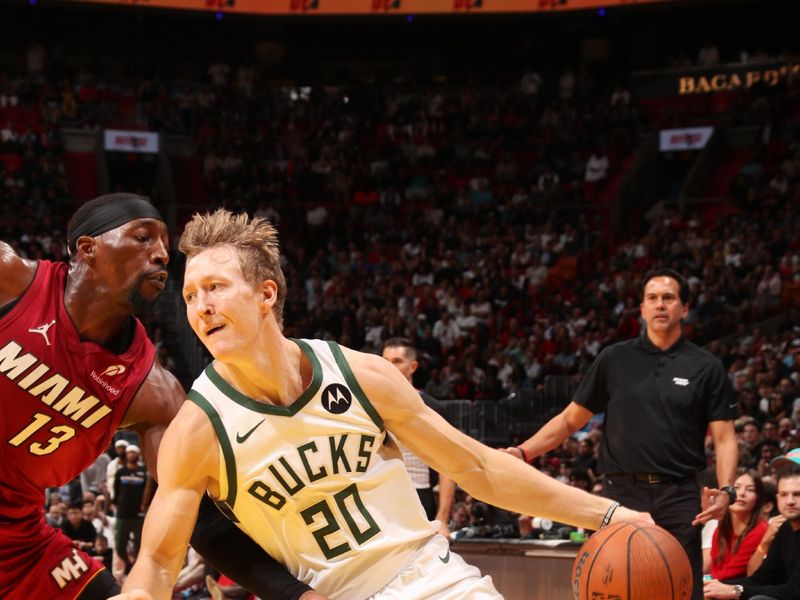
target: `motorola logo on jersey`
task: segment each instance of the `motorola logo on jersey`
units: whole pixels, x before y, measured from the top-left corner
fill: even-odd
[[[321,402],[324,408],[329,412],[333,414],[341,414],[347,411],[350,407],[352,403],[352,396],[350,390],[342,384],[330,384],[323,390]]]

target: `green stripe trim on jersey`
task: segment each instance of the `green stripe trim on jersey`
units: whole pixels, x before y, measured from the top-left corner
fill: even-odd
[[[187,398],[193,402],[206,413],[217,435],[225,463],[225,468],[227,480],[228,493],[225,502],[231,509],[234,507],[238,488],[234,453],[233,452],[231,442],[223,425],[221,418],[216,410],[205,397],[194,389],[187,393]]]
[[[381,431],[384,431],[384,426],[382,418],[369,401],[355,377],[339,345],[332,341],[327,341],[333,356],[350,389],[355,395],[362,407]]]
[[[215,370],[213,362],[205,369],[205,373],[216,387],[231,400],[244,407],[259,413],[291,417],[303,408],[317,394],[322,382],[322,371],[320,363],[312,348],[302,340],[290,339],[295,342],[311,363],[312,371],[312,381],[299,397],[290,406],[278,406],[254,400],[233,387]]]

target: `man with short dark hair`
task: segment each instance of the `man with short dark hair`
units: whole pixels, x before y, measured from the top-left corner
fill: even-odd
[[[86,203],[77,210],[66,228],[70,263],[23,259],[10,245],[0,240],[0,420],[5,435],[0,451],[0,596],[5,600],[97,600],[109,597],[119,589],[112,575],[61,532],[47,525],[44,515],[44,490],[74,480],[107,446],[117,429],[133,429],[141,439],[147,464],[155,470],[157,449],[164,431],[186,397],[178,381],[155,360],[155,350],[141,322],[133,315],[140,306],[154,301],[166,285],[169,241],[165,221],[145,197],[125,193],[104,195]],[[194,543],[214,564],[264,596],[291,590],[293,598],[321,598],[288,574],[216,510],[209,499],[205,499]]]
[[[742,438],[746,445],[752,459],[751,466],[756,466],[760,458],[761,448],[764,442],[761,431],[761,426],[757,421],[753,420],[745,423],[742,427]]]
[[[682,321],[688,314],[689,290],[686,279],[671,269],[661,269],[645,274],[640,311],[646,327],[640,337],[611,345],[598,355],[569,405],[528,440],[504,451],[528,461],[558,446],[571,435],[586,425],[596,413],[605,413],[605,433],[600,444],[598,471],[604,475],[603,494],[632,508],[650,512],[656,523],[674,535],[684,546],[693,568],[694,586],[692,600],[702,600],[702,557],[700,525],[713,518],[720,518],[736,497],[733,483],[738,460],[738,445],[732,420],[738,416],[738,405],[724,367],[716,357],[685,339],[682,334]],[[699,488],[696,475],[706,467],[704,442],[710,428],[717,459],[716,472],[720,489]]]
[[[773,466],[778,470],[777,499],[778,509],[784,522],[774,532],[770,526],[756,551],[763,555],[763,563],[750,577],[721,582],[714,579],[704,584],[704,596],[711,599],[776,600],[797,600],[800,596],[800,447],[784,455],[773,460]]]
[[[72,540],[75,547],[85,551],[89,551],[93,548],[96,536],[96,530],[92,523],[83,518],[82,507],[82,502],[74,502],[68,507],[66,517],[61,524],[60,528],[68,538]]]

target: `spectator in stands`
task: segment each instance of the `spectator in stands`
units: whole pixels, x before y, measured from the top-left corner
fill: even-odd
[[[542,84],[542,78],[534,69],[529,67],[523,75],[520,81],[520,92],[525,96],[529,96],[536,97],[538,94]]]
[[[606,154],[596,147],[591,152],[586,164],[585,177],[585,182],[594,184],[606,178],[609,170],[609,160]]]
[[[54,528],[60,528],[66,516],[66,504],[60,501],[55,502],[51,502],[45,517],[48,525]]]
[[[434,338],[436,338],[440,344],[445,355],[450,352],[458,341],[462,336],[462,332],[455,321],[451,317],[450,313],[445,310],[441,315],[440,319],[435,322],[432,333]]]
[[[125,563],[125,573],[129,572],[132,565],[127,550],[129,541],[132,542],[134,553],[137,554],[141,543],[141,534],[146,508],[145,503],[145,487],[148,481],[148,475],[146,467],[140,462],[140,450],[138,446],[129,443],[125,451],[125,464],[117,470],[114,481],[115,529],[115,539],[114,548],[116,553]]]
[[[115,519],[116,518],[106,515],[105,496],[99,496],[94,500],[88,499],[84,501],[82,506],[83,518],[88,521],[94,526],[97,536],[102,536],[109,540],[113,540]],[[113,552],[113,545],[109,545],[108,540],[106,543]]]
[[[709,40],[706,40],[701,47],[698,53],[697,62],[697,66],[708,67],[712,67],[718,65],[720,59],[718,47]]]
[[[91,465],[81,473],[80,478],[81,487],[84,492],[91,491],[96,494],[107,493],[107,469],[111,459],[108,450],[99,455]]]
[[[125,456],[128,443],[126,439],[118,439],[114,444],[114,451],[115,455],[108,464],[106,470],[106,479],[107,487],[111,500],[114,501],[114,481],[117,470],[125,465]]]
[[[82,503],[77,502],[70,505],[67,511],[66,519],[61,523],[60,528],[66,536],[72,540],[74,545],[81,550],[88,551],[93,548],[97,533],[91,522],[85,519],[82,512]]]
[[[754,470],[739,470],[733,487],[736,491],[737,499],[728,509],[722,518],[713,536],[710,555],[710,573],[716,579],[723,580],[747,575],[747,566],[751,556],[756,550],[767,528],[767,524],[763,517],[764,487],[760,476]]]
[[[100,534],[96,538],[92,549],[88,552],[90,556],[99,562],[101,562],[109,572],[112,572],[113,551],[108,542],[106,535]]]
[[[425,387],[424,391],[432,397],[446,400],[447,399],[453,399],[453,388],[451,382],[444,378],[442,371],[439,369],[432,369],[431,371],[429,380]]]
[[[761,541],[760,548],[753,556],[755,562],[762,561],[755,572],[747,578],[732,579],[722,582],[715,579],[704,583],[704,593],[707,598],[716,599],[739,598],[755,600],[792,600],[800,597],[800,449],[796,449],[775,461],[779,471],[777,487],[778,509],[782,516],[771,523]]]
[[[761,431],[761,427],[758,421],[753,420],[743,424],[741,436],[746,445],[747,449],[752,460],[752,464],[756,465],[760,459],[760,454],[763,441]]]

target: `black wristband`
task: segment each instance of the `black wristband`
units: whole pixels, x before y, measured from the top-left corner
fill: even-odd
[[[737,499],[737,492],[731,485],[727,485],[720,488],[720,491],[727,493],[729,498],[729,505],[733,505]]]

